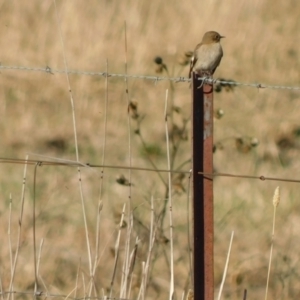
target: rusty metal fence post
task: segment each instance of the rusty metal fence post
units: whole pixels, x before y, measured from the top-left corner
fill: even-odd
[[[197,75],[193,73],[192,84],[192,155],[193,181],[193,208],[194,242],[193,252],[194,296],[195,300],[214,300],[213,245],[214,232],[213,229],[213,181],[211,176],[207,175],[213,173],[213,86],[209,84],[205,84],[197,79]]]

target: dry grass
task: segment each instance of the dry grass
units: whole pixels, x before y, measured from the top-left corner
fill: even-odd
[[[206,30],[217,30],[227,37],[222,41],[225,55],[216,76],[234,79],[238,81],[298,86],[300,82],[298,44],[300,3],[290,0],[279,4],[272,1],[189,1],[96,1],[90,0],[87,5],[84,1],[57,1],[69,69],[105,71],[107,59],[109,72],[124,73],[124,20],[127,24],[128,48],[128,73],[155,75],[153,59],[156,55],[162,56],[171,74],[187,76],[187,69],[178,65],[177,60],[184,51],[192,50]],[[215,152],[215,170],[223,172],[264,175],[287,178],[299,178],[299,133],[299,92],[284,90],[260,90],[238,87],[232,92],[224,92],[215,95],[215,106],[225,110],[225,117],[215,122],[215,140],[222,143],[223,149]],[[269,201],[278,182],[266,182],[218,177],[215,181],[215,267],[216,289],[221,281],[230,234],[234,229],[235,235],[223,298],[241,299],[244,288],[248,288],[248,296],[254,299],[263,297],[265,291],[272,222],[272,206]],[[14,71],[2,71],[0,77],[2,104],[0,108],[1,156],[24,158],[27,152],[75,160],[74,136],[67,82],[64,75]],[[37,242],[44,238],[39,272],[50,292],[67,294],[74,288],[79,274],[77,295],[83,295],[83,281],[88,288],[89,279],[88,260],[76,168],[41,166],[37,172]],[[1,64],[6,65],[20,65],[64,69],[63,58],[53,2],[32,0],[29,5],[13,0],[1,2],[0,18],[2,22],[0,28]],[[81,170],[92,254],[95,254],[98,199],[104,201],[101,213],[99,262],[95,276],[98,295],[108,292],[114,264],[114,248],[123,204],[128,202],[129,188],[116,183],[115,179],[122,173],[127,177],[128,171],[105,169],[102,194],[100,195],[101,172],[85,168]],[[299,271],[298,245],[300,220],[299,215],[298,184],[280,183],[282,201],[278,207],[272,267],[269,285],[269,297],[275,299],[299,299]],[[103,132],[105,108],[105,78],[71,75],[70,79],[75,105],[80,161],[100,164],[103,151]],[[159,168],[167,168],[164,115],[165,95],[169,82],[155,83],[139,79],[129,81],[129,98],[138,103],[139,114],[145,115],[140,130],[150,149],[151,158]],[[137,234],[141,239],[136,260],[131,296],[136,298],[141,278],[141,263],[147,259],[150,232],[151,196],[156,214],[163,206],[166,189],[158,175],[133,170],[131,196],[135,219],[132,235],[133,246]],[[0,270],[3,289],[8,289],[10,277],[9,245],[7,235],[9,216],[9,195],[12,194],[11,236],[13,253],[16,247],[23,166],[2,164],[0,173],[1,205],[0,231],[2,238],[0,249]],[[124,80],[111,78],[108,85],[106,165],[128,165],[128,134],[127,103]],[[190,287],[187,241],[186,230],[186,193],[173,195],[175,293],[179,296]],[[20,251],[14,283],[15,290],[30,290],[34,285],[31,211],[33,195],[33,168],[29,167],[28,171]],[[165,299],[169,289],[169,246],[162,237],[170,237],[167,220],[153,250],[147,299]],[[175,87],[173,102],[182,112],[173,116],[176,124],[181,125],[183,119],[189,117],[190,95],[188,84],[178,83]],[[132,133],[132,165],[150,167],[139,137]],[[235,141],[237,137],[257,137],[260,142],[259,146],[248,153],[238,152]],[[175,163],[175,167],[190,158],[190,140],[182,142]],[[125,229],[121,236],[120,247],[122,266],[126,236]],[[117,296],[123,270],[118,266],[115,290]],[[132,120],[132,132],[137,124]],[[167,174],[162,176],[167,183]],[[187,178],[183,182],[187,188]]]

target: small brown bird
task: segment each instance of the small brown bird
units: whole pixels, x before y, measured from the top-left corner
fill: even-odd
[[[202,74],[212,76],[220,63],[223,55],[223,51],[220,42],[221,38],[225,38],[217,32],[213,31],[209,31],[204,34],[201,43],[196,46],[190,65],[189,77],[191,77],[193,71],[199,75],[199,76],[204,75]]]

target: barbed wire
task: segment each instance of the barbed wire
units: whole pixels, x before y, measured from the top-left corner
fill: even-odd
[[[113,77],[127,78],[140,79],[145,79],[158,82],[159,81],[163,81],[165,80],[177,82],[190,82],[191,80],[190,78],[180,77],[162,77],[158,76],[140,75],[119,74],[115,73],[99,72],[84,71],[76,70],[68,70],[67,74],[84,75],[90,76]],[[8,66],[0,65],[0,70],[14,70],[25,71],[40,72],[44,72],[50,74],[54,74],[56,73],[61,74],[65,74],[66,72],[65,70],[53,69],[48,66],[44,68],[40,67],[36,67],[14,66]]]
[[[92,72],[93,71],[69,70],[68,69],[67,73],[77,75],[95,76],[108,77],[129,78],[136,79],[143,79],[152,81],[156,82],[163,81],[171,81],[176,83],[183,82],[191,82],[191,79],[186,77],[176,77],[158,76],[142,75],[132,74],[110,73],[98,71]],[[232,80],[215,79],[207,77],[199,77],[199,80],[204,80],[206,83],[211,84],[215,83],[219,84],[236,86],[251,87],[259,89],[275,89],[300,91],[300,86],[271,85],[267,84],[259,83],[249,83],[239,82]],[[48,66],[44,67],[36,67],[16,66],[12,66],[0,65],[0,70],[14,70],[21,71],[38,72],[42,72],[54,75],[56,73],[61,74],[65,74],[66,70],[54,69]]]
[[[155,169],[139,167],[116,165],[104,165],[98,164],[84,163],[73,161],[65,161],[61,159],[60,161],[49,161],[43,160],[25,159],[3,158],[0,157],[0,163],[24,164],[32,165],[45,166],[56,166],[75,167],[98,168],[116,169],[125,170],[142,171],[168,173],[190,174],[192,170],[177,170],[159,169]],[[262,175],[258,176],[256,175],[234,174],[218,172],[209,173],[205,172],[199,172],[197,173],[209,178],[218,177],[227,177],[249,179],[257,179],[263,181],[277,181],[295,183],[300,183],[300,179],[294,179],[275,177],[271,177]]]

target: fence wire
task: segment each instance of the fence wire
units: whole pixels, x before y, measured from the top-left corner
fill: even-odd
[[[125,78],[140,79],[149,80],[154,82],[165,81],[171,81],[176,83],[183,82],[191,82],[191,79],[187,77],[178,77],[156,76],[144,75],[132,74],[110,73],[98,71],[94,71],[70,70],[53,69],[49,66],[43,67],[36,67],[16,66],[12,66],[0,65],[0,70],[14,70],[21,71],[38,72],[42,72],[50,74],[67,74],[92,76],[109,77]],[[300,86],[273,85],[261,83],[247,83],[231,80],[215,79],[207,77],[202,77],[198,80],[203,80],[209,84],[217,83],[218,84],[247,87],[250,87],[258,89],[272,89],[289,90],[300,91]]]
[[[147,168],[119,165],[105,165],[98,164],[84,163],[73,161],[68,160],[58,159],[58,161],[36,160],[32,159],[20,159],[8,158],[0,157],[0,164],[22,164],[44,166],[52,166],[75,167],[96,168],[109,169],[119,169],[137,171],[155,172],[159,173],[190,174],[192,170],[175,170]],[[198,172],[198,173],[210,178],[217,177],[228,177],[235,178],[254,179],[262,181],[276,181],[281,182],[300,183],[300,179],[292,179],[276,177],[272,177],[263,175],[255,176],[256,175],[239,174],[235,174],[218,172],[210,173]]]

